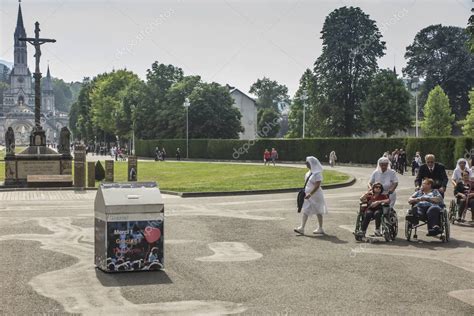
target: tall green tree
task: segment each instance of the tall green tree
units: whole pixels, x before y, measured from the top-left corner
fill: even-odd
[[[281,127],[280,124],[281,115],[275,110],[270,108],[265,108],[259,110],[257,114],[257,124],[258,136],[261,138],[275,138],[280,130]]]
[[[395,73],[391,70],[380,70],[372,82],[368,93],[367,100],[362,104],[362,109],[364,121],[364,125],[367,130],[375,132],[381,131],[388,137],[393,136],[397,130],[405,130],[411,126],[411,119],[409,111],[409,107],[410,95],[405,86],[402,80],[398,79]]]
[[[96,79],[91,80],[87,77],[83,79],[82,87],[79,92],[77,100],[73,103],[70,110],[69,119],[69,124],[72,133],[75,139],[79,140],[90,141],[94,139],[95,135],[93,126],[92,122],[91,109],[91,103],[90,94],[94,86]],[[99,75],[97,78],[101,76]]]
[[[468,23],[467,31],[470,37],[468,41],[468,48],[470,49],[471,53],[474,53],[474,14],[471,14]],[[474,13],[474,8],[470,10],[472,11],[470,12]]]
[[[184,75],[181,68],[170,65],[161,64],[157,61],[155,61],[147,72],[146,90],[142,104],[136,114],[136,128],[138,137],[145,139],[152,139],[161,137],[167,126],[166,119],[163,115],[163,111],[167,106],[166,96],[172,85],[182,80]]]
[[[327,120],[329,111],[323,107],[323,106],[318,95],[318,91],[316,77],[312,70],[307,69],[301,78],[299,87],[295,94],[290,107],[289,118],[289,132],[286,137],[293,138],[302,138],[303,122],[303,116],[305,117],[305,137],[327,136],[323,132],[328,129],[327,124]],[[303,114],[303,109],[304,103],[306,106],[305,113]]]
[[[144,83],[139,79],[137,75],[132,72],[125,70],[118,70],[110,73],[97,80],[93,89],[90,94],[92,118],[93,125],[108,133],[122,137],[129,138],[133,128],[132,115],[132,107],[136,107],[141,100],[141,92],[144,88]]]
[[[186,137],[186,116],[184,104],[185,100],[201,82],[201,78],[198,76],[185,76],[179,81],[173,84],[166,93],[165,99],[157,111],[158,118],[157,119],[158,124],[157,137],[161,139],[184,138]]]
[[[358,7],[342,7],[330,13],[326,18],[321,32],[323,43],[322,55],[315,62],[314,71],[318,85],[318,94],[322,96],[319,105],[330,110],[327,118],[328,124],[324,134],[336,136],[351,136],[362,132],[362,115],[361,104],[365,100],[371,80],[378,68],[376,60],[384,55],[385,43],[380,40],[382,36],[375,22]]]
[[[441,86],[438,85],[429,93],[427,101],[424,108],[424,119],[421,125],[421,127],[425,136],[450,136],[452,131],[452,124],[455,118],[454,114],[452,114],[450,105],[449,104],[449,97],[446,95]]]
[[[474,138],[474,89],[471,89],[469,96],[470,98],[470,110],[464,121],[463,127],[462,128],[464,136]]]
[[[239,137],[239,132],[244,132],[240,122],[241,114],[239,110],[232,106],[234,102],[227,88],[216,83],[200,83],[193,91],[189,97],[191,105],[189,108],[189,128],[190,138],[235,139]]]
[[[257,120],[257,128],[260,137],[265,138],[276,137],[280,129],[280,125],[275,123],[280,119],[280,114],[284,104],[289,104],[290,100],[288,93],[288,88],[284,85],[280,84],[276,81],[270,79],[264,76],[262,79],[258,79],[250,88],[249,92],[257,96],[256,104],[258,109]]]
[[[457,120],[462,120],[466,115],[469,108],[468,94],[470,89],[474,84],[474,57],[467,48],[466,43],[470,38],[463,28],[451,26],[431,25],[418,32],[412,44],[406,48],[405,58],[407,59],[407,66],[402,70],[408,77],[422,77],[426,79],[420,90],[420,103],[424,104],[428,94],[435,86],[440,85],[447,94],[449,98],[451,106]]]

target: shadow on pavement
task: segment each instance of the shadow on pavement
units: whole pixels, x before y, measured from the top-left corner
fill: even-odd
[[[299,235],[299,234],[295,236],[298,237],[305,237],[319,240],[328,241],[332,243],[339,244],[345,244],[349,242],[340,239],[336,236],[324,234],[324,235],[319,234],[309,235]]]
[[[97,278],[103,286],[108,287],[126,286],[147,285],[172,284],[172,281],[164,270],[152,271],[131,272],[109,273],[104,272],[96,268],[96,274]]]

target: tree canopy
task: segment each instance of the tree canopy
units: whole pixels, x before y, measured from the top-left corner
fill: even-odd
[[[425,81],[420,91],[420,103],[423,104],[426,99],[428,94],[435,86],[440,85],[449,97],[451,107],[458,120],[463,119],[466,115],[469,108],[468,92],[474,83],[474,57],[468,49],[466,44],[469,39],[468,35],[464,29],[452,26],[445,26],[439,25],[431,25],[418,32],[412,44],[407,47],[405,57],[407,60],[407,66],[403,70],[405,74],[411,77],[423,77]]]
[[[364,124],[367,130],[375,132],[380,131],[384,132],[388,138],[399,130],[404,130],[411,125],[409,106],[410,94],[406,89],[403,81],[397,78],[395,73],[391,70],[381,70],[374,78],[370,86],[367,98],[362,107],[363,112]]]
[[[314,71],[318,87],[316,93],[318,97],[314,106],[316,112],[328,110],[327,127],[323,134],[335,136],[351,136],[362,132],[362,115],[361,104],[365,101],[371,79],[377,70],[377,59],[384,56],[385,42],[381,41],[382,36],[375,22],[358,7],[342,7],[330,13],[326,18],[321,32],[323,43],[322,53],[315,63]]]

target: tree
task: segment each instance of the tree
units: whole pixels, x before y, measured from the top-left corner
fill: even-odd
[[[125,70],[118,70],[107,74],[96,81],[93,89],[90,94],[92,118],[93,125],[110,134],[128,138],[131,133],[133,125],[132,118],[132,107],[137,105],[141,100],[141,91],[143,91],[144,83],[139,79],[137,75],[132,72]]]
[[[257,116],[257,122],[258,136],[262,138],[272,138],[276,137],[280,129],[280,115],[275,109],[269,108],[263,108],[258,111]]]
[[[235,139],[239,137],[238,132],[244,132],[240,122],[241,114],[237,108],[233,107],[234,102],[227,88],[215,83],[199,83],[189,97],[191,105],[189,108],[189,128],[190,138]]]
[[[94,134],[91,113],[90,114],[91,106],[90,94],[93,89],[95,82],[101,75],[100,75],[91,81],[88,77],[84,78],[82,87],[78,95],[77,101],[73,103],[70,110],[69,119],[69,125],[73,134],[75,138],[79,140],[90,141],[94,139]]]
[[[151,139],[160,137],[167,127],[166,118],[162,116],[163,111],[166,107],[166,96],[172,85],[182,80],[184,75],[182,69],[171,65],[162,64],[157,61],[155,61],[147,72],[147,79],[144,97],[136,114],[136,124],[137,136],[143,139]]]
[[[427,101],[425,105],[425,112],[424,121],[420,124],[425,135],[426,136],[451,136],[452,126],[455,116],[452,114],[448,97],[440,86],[438,85],[429,93]]]
[[[289,122],[289,132],[287,137],[292,138],[302,138],[303,120],[303,107],[306,103],[305,118],[305,136],[316,136],[318,127],[322,127],[321,122],[316,123],[317,119],[312,115],[314,111],[310,110],[315,107],[316,99],[316,85],[315,76],[311,69],[307,69],[304,73],[300,80],[300,85],[292,101],[288,118]],[[306,94],[306,100],[303,100],[303,95]],[[308,124],[311,127],[308,129]]]
[[[280,113],[282,103],[289,104],[288,88],[284,85],[279,84],[277,81],[269,80],[271,79],[265,77],[257,80],[250,88],[249,92],[257,96],[256,104],[258,109],[272,109],[279,113]]]
[[[159,126],[159,130],[157,130],[157,137],[161,139],[186,138],[186,116],[184,104],[185,100],[201,82],[201,78],[198,76],[186,76],[179,81],[173,84],[166,93],[165,99],[157,110]]]
[[[447,94],[451,103],[452,110],[456,116],[457,120],[462,120],[465,116],[469,108],[468,94],[470,89],[474,84],[474,58],[466,46],[466,42],[470,39],[464,29],[458,27],[437,25],[431,25],[418,32],[412,44],[406,48],[405,58],[407,59],[407,66],[402,70],[406,75],[412,77],[424,77],[425,81],[420,90],[419,100],[422,105],[426,99],[428,94],[435,86],[440,85]]]
[[[468,41],[468,48],[470,49],[471,53],[474,53],[474,14],[471,14],[468,23],[467,31],[470,37]],[[474,13],[474,8],[470,11]]]
[[[405,130],[410,126],[411,122],[409,107],[410,94],[406,89],[402,80],[396,78],[396,74],[391,70],[381,70],[374,78],[370,86],[367,99],[362,105],[362,109],[364,121],[364,126],[369,130],[374,132],[381,131],[385,133],[387,137],[391,136],[398,130]]]
[[[322,97],[318,100],[317,105],[329,110],[326,118],[327,126],[322,133],[327,135],[338,136],[351,136],[362,132],[362,117],[361,104],[365,100],[371,79],[377,70],[377,58],[384,56],[385,43],[380,40],[382,36],[375,22],[358,7],[342,7],[330,13],[326,18],[321,32],[323,43],[322,55],[315,62],[314,71],[318,85],[317,94]]]
[[[465,120],[462,128],[464,136],[474,138],[474,89],[471,89],[469,96],[470,100],[470,110]]]

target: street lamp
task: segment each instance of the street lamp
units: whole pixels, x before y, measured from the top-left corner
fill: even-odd
[[[306,102],[308,98],[306,90],[303,90],[302,95],[301,94],[300,99],[303,103],[303,124],[302,137],[304,140],[305,136],[305,120]]]
[[[412,90],[415,90],[415,113],[415,136],[418,137],[419,137],[419,117],[418,98],[417,99],[419,84],[419,79],[415,77],[412,80],[411,86]]]
[[[185,107],[186,111],[186,157],[188,160],[189,156],[189,121],[188,116],[189,108],[191,104],[189,100],[189,98],[186,98],[184,103],[183,106]]]
[[[134,104],[131,105],[132,115],[132,143],[131,154],[134,155],[135,155],[135,133],[136,109],[136,105]]]

